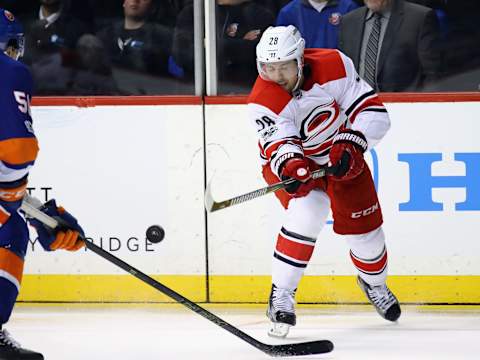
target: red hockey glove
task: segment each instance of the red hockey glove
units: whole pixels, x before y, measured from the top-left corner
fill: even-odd
[[[342,181],[353,179],[358,176],[363,172],[365,165],[363,154],[367,149],[367,142],[365,136],[360,132],[347,129],[338,133],[333,140],[333,145],[329,153],[330,161],[330,165],[337,168],[336,171],[331,174],[333,180]]]
[[[311,178],[311,173],[308,164],[307,160],[299,155],[292,155],[294,156],[285,161],[281,166],[280,172],[282,181],[292,178],[297,179],[295,181],[285,187],[285,190],[294,197],[302,197],[307,195],[315,186],[315,182]]]

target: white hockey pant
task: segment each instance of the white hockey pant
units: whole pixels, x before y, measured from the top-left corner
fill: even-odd
[[[330,208],[330,201],[328,196],[324,191],[312,190],[307,196],[290,200],[288,208],[285,212],[285,218],[283,226],[278,235],[272,266],[272,281],[277,287],[292,290],[296,289],[313,252],[317,238],[326,222]],[[370,285],[379,285],[385,282],[387,274],[387,256],[383,231],[381,227],[365,234],[353,235],[344,235],[350,248],[350,255],[353,263],[361,277]]]

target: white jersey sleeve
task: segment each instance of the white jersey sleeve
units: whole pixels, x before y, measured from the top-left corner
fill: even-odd
[[[387,110],[375,91],[358,75],[350,58],[340,52],[346,74],[344,78],[324,84],[324,88],[335,96],[336,100],[345,113],[348,119],[348,124],[351,129],[359,131],[364,134],[367,140],[369,149],[374,147],[384,136],[390,127],[390,119]]]
[[[295,123],[292,111],[292,106],[289,106],[291,99],[290,95],[277,86],[273,86],[267,82],[259,78],[248,100],[248,115],[251,122],[255,128],[258,136],[258,143],[260,150],[260,155],[264,163],[269,162],[272,170],[276,175],[280,177],[279,171],[282,163],[287,159],[296,155],[303,156],[303,150],[298,128]]]

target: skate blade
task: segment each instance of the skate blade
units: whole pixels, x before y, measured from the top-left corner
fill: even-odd
[[[287,335],[291,326],[291,325],[283,323],[276,323],[272,322],[268,332],[269,337],[281,338],[285,338]]]

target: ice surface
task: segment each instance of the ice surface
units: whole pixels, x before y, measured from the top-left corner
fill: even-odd
[[[5,326],[24,347],[42,352],[47,360],[157,360],[161,359],[176,360],[262,360],[270,357],[228,332],[180,305],[85,305],[39,306],[20,304],[16,308],[10,323]],[[335,343],[335,350],[329,354],[299,357],[299,359],[360,360],[431,359],[480,359],[480,307],[452,310],[448,307],[430,308],[403,307],[404,312],[398,323],[390,323],[380,318],[370,306],[333,307],[299,307],[297,327],[292,328],[286,341],[269,338],[266,334],[268,323],[264,314],[264,306],[230,306],[206,305],[209,310],[262,342],[274,344],[329,339]]]

